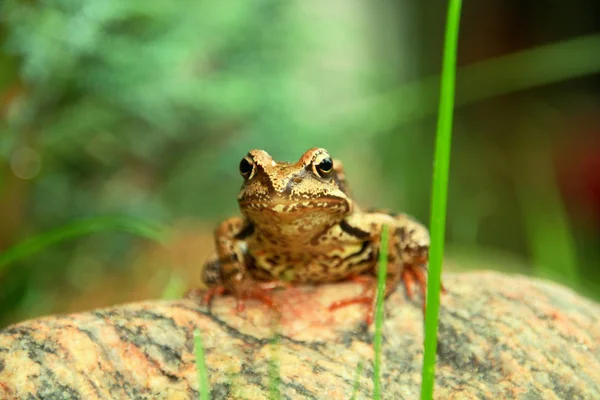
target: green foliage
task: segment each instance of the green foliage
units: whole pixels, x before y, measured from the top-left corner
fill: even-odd
[[[449,0],[442,70],[440,101],[436,139],[430,225],[431,243],[429,258],[429,267],[426,302],[425,339],[422,374],[422,382],[421,399],[429,400],[433,398],[437,345],[438,317],[440,305],[440,296],[442,265],[444,253],[447,199],[451,146],[455,83],[458,37],[462,0]]]
[[[566,81],[576,78],[597,74],[600,70],[600,54],[596,51],[600,46],[600,34],[589,34],[500,56],[463,66],[457,73],[457,81],[468,82],[456,97],[456,106],[463,106],[511,93]],[[386,131],[400,126],[404,127],[430,116],[434,116],[438,108],[438,92],[440,85],[440,75],[433,75],[399,85],[390,90],[373,97],[355,113],[349,125],[364,125],[367,130]],[[567,59],[569,63],[558,63],[554,61]],[[404,100],[408,98],[415,100],[410,102]]]
[[[169,274],[169,278],[164,288],[162,293],[161,298],[167,300],[171,299],[172,300],[181,299],[185,295],[186,289],[186,283],[182,277],[176,273],[170,273],[166,270],[162,273]]]
[[[0,120],[0,202],[8,189],[6,179],[15,177],[12,157],[18,149],[27,149],[39,158],[40,172],[27,180],[17,213],[26,223],[6,228],[4,244],[0,238],[0,250],[71,220],[94,215],[126,214],[138,219],[166,222],[192,216],[213,222],[236,212],[235,194],[241,182],[236,166],[250,148],[265,148],[278,158],[291,159],[311,146],[331,144],[334,105],[326,109],[318,105],[327,97],[318,79],[329,79],[330,83],[351,81],[352,71],[342,74],[325,69],[311,59],[313,52],[328,53],[309,29],[313,20],[301,5],[281,0],[182,3],[163,0],[144,2],[132,0],[75,1],[51,0],[39,4],[20,0],[7,0],[0,3],[0,39],[4,40],[0,56],[0,110],[8,98],[6,118]],[[110,273],[110,268],[126,268],[125,254],[134,246],[132,240],[116,235],[109,237],[91,237],[45,249],[43,255],[20,261],[18,273],[34,293],[68,283],[67,268],[75,253],[91,250],[98,263],[86,271],[98,275]],[[12,308],[26,295],[16,286]],[[44,268],[44,275],[35,276],[38,268]]]
[[[156,241],[161,242],[165,242],[165,233],[163,229],[153,224],[138,219],[125,216],[101,216],[103,217],[89,218],[73,222],[29,238],[20,242],[16,245],[0,253],[0,273],[14,262],[21,261],[31,255],[57,243],[67,240],[95,233],[121,231]]]
[[[362,359],[358,364],[356,370],[355,381],[353,386],[353,390],[351,400],[355,400],[358,393],[358,391],[360,387],[360,376],[362,375],[363,365]]]
[[[205,362],[204,349],[201,336],[199,329],[194,329],[194,345],[196,361],[196,365],[199,388],[199,400],[207,400],[210,398],[209,393],[209,383],[207,374],[207,370]]]
[[[383,334],[384,306],[385,291],[387,276],[388,248],[389,230],[389,226],[383,225],[381,233],[381,241],[379,253],[377,276],[377,290],[375,310],[375,330],[373,342],[375,358],[374,359],[374,399],[381,399],[381,365]]]
[[[220,202],[203,199],[204,192],[219,190],[222,176],[235,177],[235,166],[244,153],[267,135],[275,148],[284,148],[290,139],[277,133],[307,128],[293,111],[298,104],[288,82],[301,38],[291,18],[289,5],[284,1],[266,0],[259,2],[196,2],[185,4],[161,0],[143,4],[133,0],[82,1],[48,1],[40,5],[11,0],[3,2],[0,14],[9,31],[6,49],[22,58],[21,76],[25,85],[31,89],[14,104],[7,127],[16,135],[25,130],[32,133],[31,144],[43,149],[45,167],[36,184],[41,187],[39,197],[70,189],[70,195],[57,198],[46,208],[39,209],[35,217],[42,219],[76,205],[83,213],[98,205],[95,196],[101,195],[103,210],[126,207],[146,214],[184,211],[191,214],[210,215]],[[90,178],[112,178],[124,169],[133,173],[156,173],[154,185],[163,186],[169,207],[159,198],[151,198],[125,178],[113,183],[112,190],[130,191],[132,200],[116,199],[89,183]],[[227,144],[228,152],[207,151]],[[211,173],[199,174],[200,168],[210,168]]]
[[[278,353],[280,346],[280,337],[277,333],[272,337],[271,343],[272,353],[268,360],[269,389],[269,398],[272,400],[277,400],[281,399],[281,380],[279,364]]]
[[[408,10],[404,4],[348,6],[341,10],[327,2],[293,2],[282,0],[189,2],[118,0],[50,0],[42,2],[4,0],[0,5],[0,113],[0,202],[6,215],[18,214],[20,223],[11,226],[6,220],[0,234],[0,316],[17,311],[15,319],[58,310],[51,308],[65,286],[83,288],[94,277],[127,267],[138,236],[161,241],[165,232],[144,220],[165,223],[191,216],[212,222],[235,212],[235,196],[240,180],[235,165],[250,148],[265,148],[279,159],[296,159],[307,147],[324,146],[343,159],[356,196],[370,206],[386,202],[425,221],[429,214],[428,198],[432,195],[432,255],[428,293],[423,387],[425,399],[432,394],[440,266],[443,246],[449,143],[438,137],[451,124],[448,99],[449,69],[444,68],[442,100],[435,162],[436,180],[430,194],[434,121],[440,77],[428,75],[429,51],[436,50],[426,38],[438,36],[410,12],[437,23],[438,4],[428,0]],[[470,249],[473,268],[493,267],[553,277],[564,276],[573,284],[597,286],[597,232],[574,232],[549,162],[546,171],[525,176],[507,155],[522,147],[522,161],[539,151],[539,140],[516,142],[515,136],[529,136],[502,123],[522,108],[534,126],[546,121],[549,113],[533,114],[530,100],[513,103],[512,98],[491,104],[482,124],[465,108],[454,143],[452,186],[449,193],[448,238],[456,244],[491,255],[497,248],[536,262],[537,266],[491,261]],[[588,34],[463,66],[457,75],[462,86],[455,103],[460,106],[482,106],[483,100],[596,74],[600,69],[600,36]],[[39,173],[22,181],[15,178],[14,153],[22,148],[39,157]],[[389,44],[390,30],[400,26],[412,49]],[[280,396],[277,365],[269,364],[273,397]],[[181,291],[181,284],[173,275],[162,295],[172,297]],[[554,99],[578,98],[586,95],[561,87]],[[403,72],[417,59],[421,62],[413,76],[395,71],[400,58]],[[370,30],[351,24],[352,19],[373,20]],[[114,217],[80,220],[91,215],[112,215],[116,213],[129,217]],[[575,252],[583,242],[591,249],[582,256]],[[376,323],[382,324],[381,308],[377,308]],[[547,141],[554,139],[552,129],[547,129]],[[127,234],[91,235],[106,231]],[[447,53],[445,65],[455,62]],[[567,115],[569,107],[556,106]]]
[[[515,188],[532,260],[534,265],[532,269],[536,276],[554,280],[572,287],[581,287],[581,280],[576,245],[570,219],[558,185],[557,175],[553,169],[548,140],[543,131],[544,125],[536,123],[536,126],[524,126],[522,138],[519,142],[522,148],[532,148],[525,143],[530,140],[536,142],[535,150],[526,152],[516,150],[514,166],[515,172]],[[553,114],[545,110],[544,115],[549,116]],[[546,117],[550,120],[548,124],[556,121],[552,118]]]

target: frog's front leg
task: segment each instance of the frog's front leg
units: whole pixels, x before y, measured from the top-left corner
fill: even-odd
[[[380,240],[379,233],[383,225],[389,225],[388,256],[387,272],[384,296],[386,298],[395,290],[399,283],[403,282],[408,297],[413,298],[413,285],[418,284],[423,297],[426,293],[427,281],[427,266],[429,246],[429,235],[426,227],[404,214],[392,216],[382,212],[370,213],[370,219],[376,222],[375,226],[377,231],[371,240],[372,246],[376,248],[375,253],[379,253]],[[361,275],[350,279],[364,285],[364,292],[359,296],[339,301],[332,304],[329,309],[335,309],[353,304],[369,304],[369,309],[367,316],[367,323],[370,324],[373,320],[375,298],[377,282],[373,275],[377,276],[379,261],[375,261],[371,276]],[[423,299],[424,308],[425,310],[425,299]]]
[[[414,298],[413,286],[417,284],[424,298],[427,287],[427,268],[430,240],[429,233],[426,227],[411,217],[405,214],[389,214],[393,219],[392,224],[380,221],[381,225],[387,224],[389,228],[389,239],[388,262],[385,297],[389,296],[401,281],[404,285],[407,297]],[[375,274],[377,276],[378,262],[375,268]],[[382,213],[373,213],[374,218]],[[375,246],[380,242],[377,238]]]
[[[409,298],[413,298],[413,287],[416,283],[419,286],[421,294],[425,297],[427,286],[427,266],[429,251],[430,240],[429,233],[426,227],[409,216],[405,214],[400,214],[395,216],[396,224],[393,240],[396,242],[394,247],[398,257],[402,260],[402,266],[399,278],[405,286],[406,294]]]
[[[203,294],[203,301],[209,303],[215,295],[220,295],[227,292],[236,297],[239,311],[244,308],[244,300],[251,299],[257,299],[273,309],[277,308],[267,291],[277,286],[270,282],[260,282],[256,280],[249,274],[247,266],[250,259],[247,253],[245,239],[252,234],[254,228],[250,222],[240,218],[230,218],[219,225],[215,232],[216,256],[212,257],[206,262],[202,280],[210,288]]]
[[[351,275],[346,279],[363,285],[364,291],[358,296],[341,300],[331,304],[328,309],[333,310],[355,304],[366,304],[369,308],[365,319],[369,326],[373,321],[375,301],[377,289],[377,281],[373,275],[377,275],[378,265],[378,255],[380,251],[380,241],[381,226],[386,225],[390,226],[390,237],[388,241],[388,261],[384,297],[389,296],[395,289],[401,277],[403,259],[398,257],[397,244],[395,237],[395,221],[390,215],[383,213],[357,213],[344,221],[340,226],[343,230],[364,241],[369,253],[372,255],[367,262],[370,264],[368,269],[359,275]]]
[[[355,304],[364,304],[368,306],[368,310],[366,316],[366,321],[367,325],[371,325],[374,319],[376,292],[377,294],[377,279],[371,275],[357,275],[349,278],[350,281],[361,284],[364,288],[362,294],[358,296],[337,301],[329,305],[329,310],[333,311],[340,308]],[[395,264],[388,264],[388,268],[384,293],[384,298],[387,298],[396,288],[399,280],[400,274],[396,272],[398,269]]]

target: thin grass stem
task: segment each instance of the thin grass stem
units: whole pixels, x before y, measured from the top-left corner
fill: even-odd
[[[438,317],[440,305],[441,276],[444,247],[448,185],[452,130],[456,69],[457,48],[462,0],[450,0],[448,9],[442,71],[440,101],[436,139],[432,188],[432,198],[430,228],[431,236],[428,283],[426,299],[425,336],[422,376],[421,400],[429,400],[433,398],[437,341]]]
[[[279,364],[278,358],[276,352],[279,346],[279,335],[275,334],[272,340],[271,344],[274,351],[271,358],[269,360],[269,392],[271,400],[279,400],[281,397],[281,393],[280,389],[281,383]]]
[[[203,345],[200,332],[197,328],[194,331],[194,341],[196,364],[197,370],[197,374],[199,386],[199,400],[209,400],[209,386],[206,367],[205,362],[205,358]]]
[[[358,364],[356,369],[356,373],[351,400],[355,400],[358,393],[358,391],[360,387],[360,376],[362,375],[363,365],[363,361],[361,360]]]
[[[389,230],[387,225],[383,225],[381,233],[381,240],[378,263],[378,274],[375,313],[374,353],[374,399],[381,399],[381,380],[380,382],[381,370],[382,337],[384,314],[384,307],[385,287],[387,275],[388,249],[388,234]]]

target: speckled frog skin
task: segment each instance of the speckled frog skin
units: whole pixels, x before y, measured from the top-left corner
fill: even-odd
[[[334,307],[360,302],[370,302],[374,297],[375,279],[361,279],[376,276],[381,228],[386,223],[389,227],[388,272],[386,294],[391,293],[400,281],[404,282],[408,295],[412,297],[412,287],[416,280],[423,293],[426,285],[426,267],[429,245],[428,231],[424,226],[405,214],[392,214],[381,211],[363,212],[350,196],[341,162],[332,159],[325,149],[314,148],[305,152],[297,163],[277,162],[264,150],[252,150],[241,160],[239,168],[244,181],[238,196],[239,205],[243,218],[235,217],[222,222],[215,232],[216,255],[207,262],[203,278],[206,285],[214,289],[208,290],[208,301],[215,294],[229,292],[240,300],[254,298],[273,305],[266,290],[282,283],[322,283],[353,279],[371,282],[363,295],[331,306]]]

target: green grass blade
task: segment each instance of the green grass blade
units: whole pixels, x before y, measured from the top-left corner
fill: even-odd
[[[280,390],[281,380],[279,367],[279,363],[275,353],[269,360],[269,384],[270,400],[278,400],[281,398],[281,394]],[[274,350],[278,349],[279,343],[279,335],[276,334],[272,340],[272,345]]]
[[[205,361],[204,349],[203,346],[200,332],[197,328],[194,331],[194,343],[195,353],[197,372],[199,387],[199,400],[209,400],[209,386]]]
[[[444,248],[447,197],[454,101],[457,48],[461,8],[461,0],[450,0],[448,10],[441,83],[440,101],[436,141],[432,195],[431,218],[431,243],[428,282],[426,301],[427,306],[425,322],[425,340],[422,377],[421,400],[429,400],[433,398],[437,341],[438,316],[440,305],[441,274]]]
[[[380,383],[381,367],[382,339],[382,333],[384,314],[384,307],[385,287],[387,275],[388,247],[388,225],[382,226],[380,250],[378,264],[378,275],[375,314],[374,354],[375,355],[374,364],[374,399],[381,399],[381,381]]]
[[[591,34],[524,50],[464,66],[458,72],[458,79],[469,83],[457,96],[456,105],[467,105],[486,99],[581,77],[597,74],[600,69],[600,34]],[[355,127],[369,126],[370,132],[398,129],[399,125],[410,123],[433,114],[439,108],[437,95],[440,84],[440,76],[430,76],[404,85],[386,94],[377,95],[358,104],[349,114],[353,116],[348,122],[349,126],[354,127],[353,131],[358,132],[364,137],[364,131]],[[416,99],[411,102],[404,102],[405,98]],[[556,62],[556,60],[569,60],[569,62]]]
[[[530,250],[534,266],[533,272],[536,276],[557,281],[576,289],[581,289],[582,278],[578,273],[578,260],[576,242],[567,209],[558,184],[558,180],[552,158],[551,144],[549,138],[532,135],[527,129],[521,136],[526,137],[532,137],[531,142],[525,139],[521,139],[517,158],[514,163],[514,176],[517,199],[519,203]]]
[[[186,283],[182,277],[182,276],[175,272],[169,272],[169,279],[166,286],[165,286],[161,295],[161,298],[167,300],[181,299],[186,291]]]
[[[355,400],[360,386],[360,376],[362,375],[363,365],[363,361],[360,361],[357,366],[355,380],[353,387],[353,390],[351,400]]]
[[[120,231],[125,232],[159,242],[166,242],[166,235],[164,229],[152,223],[128,216],[104,216],[84,219],[75,221],[24,240],[8,249],[0,254],[0,273],[12,263],[30,256],[51,245],[70,239],[91,234],[110,231]]]

